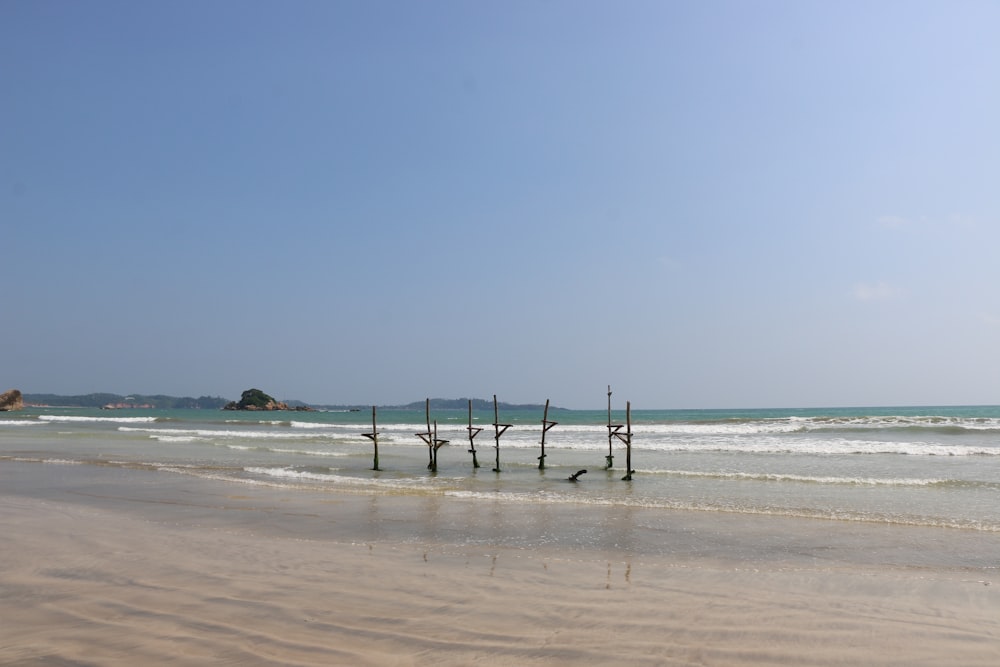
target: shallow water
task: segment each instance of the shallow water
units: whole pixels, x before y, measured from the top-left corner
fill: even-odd
[[[377,416],[379,471],[374,471],[374,444],[361,434],[372,431],[370,412],[246,413],[215,411],[159,411],[38,408],[0,416],[0,465],[14,462],[39,466],[81,466],[146,470],[152,479],[195,477],[223,481],[235,487],[257,486],[302,493],[345,492],[377,499],[407,499],[408,505],[431,507],[449,520],[434,524],[473,540],[495,506],[515,507],[501,514],[525,517],[490,527],[488,534],[544,541],[551,531],[561,534],[556,540],[603,544],[618,523],[608,518],[609,530],[591,534],[549,530],[546,515],[577,515],[582,508],[601,508],[601,516],[628,516],[633,509],[647,508],[642,529],[661,533],[673,510],[696,511],[719,526],[760,517],[808,518],[823,526],[859,524],[961,529],[976,534],[1000,534],[1000,407],[721,411],[631,411],[631,433],[624,412],[611,413],[624,438],[612,438],[613,468],[604,470],[609,444],[606,411],[550,411],[549,419],[558,423],[546,433],[544,469],[539,468],[542,410],[501,411],[499,422],[512,425],[501,435],[497,452],[493,412],[472,415],[479,468],[472,467],[467,411],[431,411],[431,430],[448,443],[437,449],[437,472],[427,469],[432,452],[417,434],[428,430],[424,411],[382,410]],[[625,482],[626,441],[630,439],[633,479]],[[468,501],[475,510],[454,512],[448,503]],[[566,479],[581,468],[589,471],[573,483]]]

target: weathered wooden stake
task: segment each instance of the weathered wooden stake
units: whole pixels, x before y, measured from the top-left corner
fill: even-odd
[[[547,420],[547,415],[549,407],[549,398],[546,401],[542,424],[541,447],[541,454],[538,458],[539,462],[539,469],[544,469],[544,460],[546,456],[545,451],[545,438],[547,431],[557,424],[557,422]]]
[[[473,458],[473,465],[474,469],[478,469],[480,466],[478,462],[474,439],[483,429],[477,427],[473,427],[472,422],[472,400],[469,399],[468,404],[469,424],[467,428],[470,446],[469,453],[471,453]]]
[[[431,469],[435,472],[437,471],[437,451],[440,447],[449,442],[448,440],[440,439],[437,436],[437,423],[435,419],[434,423],[433,438],[433,446],[432,465]]]
[[[500,438],[507,429],[510,428],[511,424],[499,424],[498,413],[498,407],[496,395],[494,394],[493,398],[494,406],[494,412],[495,416],[493,425],[495,429],[495,437],[496,463],[493,471],[497,473],[501,473],[500,464],[500,445],[499,447]]]
[[[371,433],[364,433],[363,436],[372,440],[374,447],[374,461],[372,470],[376,471],[380,470],[379,466],[378,447],[378,432],[376,426],[376,406],[372,406],[372,429]]]
[[[437,436],[437,424],[435,419],[433,430],[431,428],[431,422],[429,414],[429,397],[425,401],[425,413],[427,428],[426,432],[415,434],[428,445],[429,453],[429,462],[427,467],[435,473],[437,470],[437,451],[440,447],[449,442],[448,440],[439,439]]]
[[[610,385],[608,387],[608,424],[607,422],[608,433],[609,449],[606,458],[606,464],[605,469],[610,470],[613,466],[613,440],[617,433],[623,426],[620,424],[612,424],[611,419],[611,397],[612,393]]]
[[[624,481],[631,481],[632,475],[635,471],[631,468],[631,442],[632,438],[631,425],[631,413],[630,402],[628,400],[626,410],[627,431],[623,434],[615,431],[615,435],[626,445],[626,475],[621,479]]]
[[[429,397],[425,401],[425,413],[427,428],[426,432],[415,434],[428,445],[429,451],[429,458],[428,469],[434,469],[434,457],[433,444],[434,436],[431,430],[429,411]]]

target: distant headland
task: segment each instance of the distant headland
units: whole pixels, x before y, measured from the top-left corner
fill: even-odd
[[[312,410],[357,411],[371,408],[372,404],[308,404],[302,401],[287,399],[279,401],[257,389],[265,397],[258,407],[238,407],[242,401],[245,406],[257,405],[254,399],[246,403],[242,395],[239,401],[216,396],[180,397],[159,394],[155,395],[135,394],[96,393],[78,395],[65,395],[46,393],[25,393],[22,397],[22,405],[28,407],[55,407],[121,409],[179,409],[282,410],[299,411]],[[471,399],[474,410],[493,410],[493,400],[458,398],[430,398],[430,408],[437,410],[466,410]],[[406,410],[424,410],[427,398],[408,403],[391,405],[377,405],[381,409]],[[544,404],[523,404],[507,403],[500,401],[498,407],[511,410],[528,410],[544,408]],[[265,408],[270,400],[275,407]],[[553,410],[563,409],[553,406]]]
[[[155,409],[220,409],[228,402],[226,398],[206,396],[196,398],[190,397],[178,397],[163,395],[156,395],[100,393],[93,393],[81,395],[63,395],[43,393],[27,393],[23,395],[24,406],[47,407],[104,408],[127,409],[132,408]]]

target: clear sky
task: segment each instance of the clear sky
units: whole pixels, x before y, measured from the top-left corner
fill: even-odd
[[[477,397],[579,408],[602,408],[607,386],[638,408],[989,404],[1000,403],[1000,8],[996,1],[529,1],[103,1],[0,0],[0,389],[70,394],[96,392],[237,396],[252,385],[280,398],[319,403],[393,404],[433,397]]]

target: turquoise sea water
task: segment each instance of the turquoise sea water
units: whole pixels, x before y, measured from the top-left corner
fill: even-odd
[[[359,494],[468,499],[473,502],[519,504],[526,508],[559,505],[677,509],[729,515],[776,515],[830,521],[951,528],[992,533],[1000,532],[1000,406],[928,407],[743,410],[635,410],[631,411],[632,481],[625,481],[626,445],[617,437],[609,444],[614,466],[605,470],[609,448],[607,411],[550,410],[548,419],[558,423],[546,432],[544,469],[539,468],[542,410],[500,410],[499,423],[511,425],[499,439],[499,473],[493,411],[476,411],[472,416],[479,468],[472,467],[467,410],[431,410],[430,419],[439,439],[449,441],[437,451],[437,472],[429,470],[430,450],[417,434],[427,430],[424,410],[379,410],[379,470],[374,470],[374,444],[361,434],[372,431],[372,412],[262,412],[118,410],[39,408],[0,415],[0,461],[39,466],[91,466],[140,468],[160,475],[206,477],[239,484],[314,491],[333,490]],[[614,409],[611,421],[627,431],[625,411]],[[582,468],[588,470],[575,484],[566,479]]]

